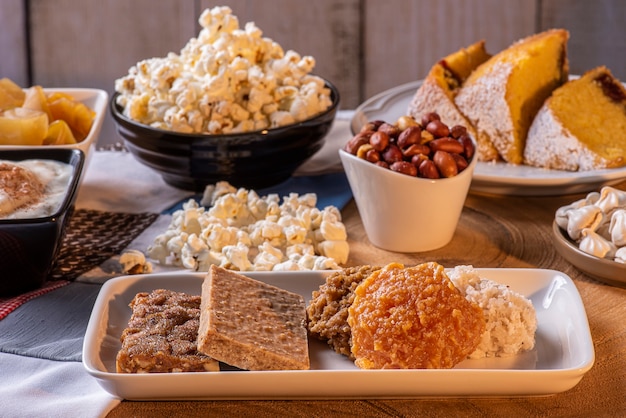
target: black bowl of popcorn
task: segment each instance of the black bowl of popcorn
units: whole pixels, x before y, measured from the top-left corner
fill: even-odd
[[[270,38],[263,37],[262,32],[252,21],[241,26],[229,7],[220,6],[202,11],[198,21],[201,29],[197,36],[189,40],[178,53],[142,60],[128,70],[128,74],[116,80],[110,108],[120,134],[131,153],[142,163],[159,172],[166,182],[176,187],[198,191],[218,181],[227,181],[236,187],[259,188],[275,185],[289,178],[296,169],[320,149],[334,119],[339,102],[339,93],[331,83],[313,74],[315,59],[290,50],[286,51]]]
[[[221,181],[227,181],[234,186],[253,189],[268,187],[282,182],[290,177],[296,169],[323,147],[325,137],[333,123],[339,103],[339,91],[326,80],[325,87],[330,92],[330,104],[325,110],[305,120],[277,127],[243,132],[215,134],[177,132],[147,125],[136,121],[125,115],[122,107],[117,103],[118,93],[113,94],[110,104],[112,115],[117,125],[117,131],[124,141],[126,147],[138,161],[160,173],[166,183],[182,189],[201,191],[208,185]]]

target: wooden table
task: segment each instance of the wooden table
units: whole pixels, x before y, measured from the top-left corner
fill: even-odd
[[[544,268],[562,271],[573,279],[581,295],[587,313],[595,348],[595,364],[578,385],[564,393],[545,397],[480,399],[474,398],[420,399],[412,400],[378,400],[374,399],[311,401],[203,401],[181,402],[136,402],[124,401],[109,414],[109,418],[136,416],[155,416],[182,417],[206,415],[217,416],[349,416],[372,417],[403,416],[456,416],[473,417],[496,416],[626,416],[626,289],[606,285],[592,279],[567,262],[557,253],[552,244],[551,225],[557,208],[584,196],[585,194],[556,197],[519,197],[469,194],[456,233],[451,243],[439,250],[424,253],[402,254],[387,252],[373,247],[367,239],[355,203],[351,202],[343,211],[351,247],[350,265],[381,263],[396,261],[409,265],[427,261],[437,261],[447,267],[463,264],[471,264],[475,267]],[[626,181],[614,187],[626,190]]]

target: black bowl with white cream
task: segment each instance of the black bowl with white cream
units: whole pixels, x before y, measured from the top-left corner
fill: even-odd
[[[61,247],[67,223],[72,212],[85,159],[83,152],[77,149],[22,149],[0,151],[0,296],[7,296],[22,293],[42,286],[51,270]]]

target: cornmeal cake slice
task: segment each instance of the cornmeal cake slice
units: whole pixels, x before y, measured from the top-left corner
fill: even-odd
[[[423,115],[430,112],[435,112],[439,114],[443,122],[449,126],[460,125],[465,126],[471,136],[477,140],[477,155],[480,161],[489,161],[497,159],[498,152],[490,141],[481,141],[475,129],[455,104],[454,100],[462,84],[476,68],[492,57],[486,50],[484,41],[480,41],[459,50],[443,58],[431,67],[429,72],[421,85],[417,90],[408,106],[407,112],[419,122]]]
[[[212,265],[203,283],[198,346],[199,351],[226,364],[246,370],[263,370],[310,369],[308,349],[305,300],[302,296],[247,277],[232,271]]]
[[[585,171],[626,166],[626,90],[620,81],[614,77],[608,68],[601,66],[588,71],[579,78],[572,80],[555,90],[542,106],[530,127],[524,153],[525,164],[552,169],[575,171]]]
[[[200,315],[200,297],[158,288],[150,293],[138,293],[131,302],[132,314],[127,327],[121,337],[122,347],[116,358],[116,368],[118,373],[192,372],[219,371],[219,362],[197,351],[197,340]]]
[[[503,160],[513,164],[521,164],[528,130],[537,112],[552,91],[567,81],[569,72],[569,63],[567,57],[567,42],[569,38],[569,32],[561,29],[554,29],[533,35],[516,42],[506,49],[496,54],[475,69],[464,82],[455,98],[455,103],[459,109],[476,129],[478,136],[477,141],[479,145],[485,142],[491,142]]]

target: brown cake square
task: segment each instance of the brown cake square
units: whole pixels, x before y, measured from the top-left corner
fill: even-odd
[[[232,366],[248,370],[265,370],[310,369],[308,349],[305,302],[302,296],[247,277],[236,272],[212,266],[202,286],[202,299],[198,340],[198,351]]]

